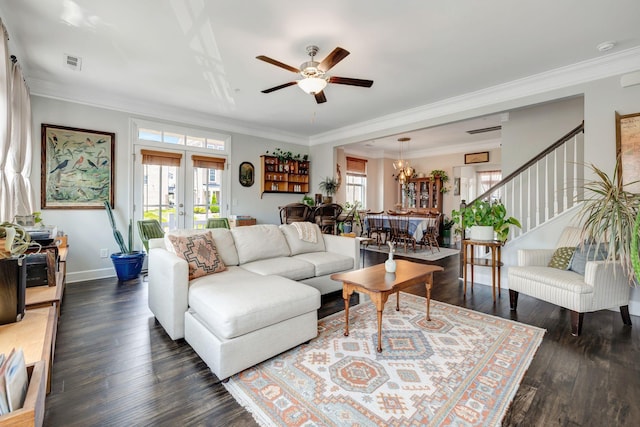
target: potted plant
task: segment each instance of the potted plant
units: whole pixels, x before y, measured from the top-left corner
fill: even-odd
[[[319,188],[321,192],[325,194],[325,196],[323,199],[323,203],[326,204],[332,203],[332,197],[337,191],[339,187],[338,181],[334,178],[327,177],[319,183]]]
[[[25,312],[25,302],[27,271],[27,265],[23,258],[25,253],[29,247],[34,246],[40,249],[40,245],[36,242],[31,241],[30,235],[19,225],[7,222],[0,223],[0,283],[2,283],[3,293],[3,308],[0,312],[0,324],[7,324],[22,320]]]
[[[442,186],[440,191],[445,194],[448,190],[448,189],[445,184],[449,181],[449,178],[447,172],[443,170],[432,170],[430,174],[430,175],[433,179],[440,178]]]
[[[141,272],[145,256],[144,252],[133,250],[133,229],[132,220],[129,220],[128,231],[128,245],[125,243],[122,235],[116,227],[111,206],[107,200],[104,203],[113,232],[114,237],[119,247],[121,252],[112,254],[111,258],[119,281],[125,281],[137,278]]]
[[[577,215],[582,225],[582,232],[581,239],[597,239],[603,236],[608,236],[607,243],[603,243],[608,254],[608,260],[620,260],[624,271],[629,273],[629,277],[633,279],[634,263],[638,264],[637,245],[638,234],[637,223],[640,207],[640,194],[633,193],[625,190],[626,186],[633,184],[639,181],[622,184],[619,172],[619,163],[617,163],[612,177],[591,163],[589,167],[595,175],[595,179],[584,184],[585,199]],[[634,248],[634,238],[636,243]],[[636,281],[638,276],[636,271]]]
[[[496,239],[503,242],[507,240],[510,225],[520,228],[522,226],[516,218],[506,216],[506,208],[502,203],[498,202],[491,203],[487,201],[477,200],[472,204],[465,207],[458,211],[456,210],[452,211],[452,218],[455,223],[459,224],[463,233],[465,229],[470,229],[470,238],[473,240],[492,240]]]
[[[307,195],[304,195],[302,201],[300,202],[310,207],[313,207],[315,204],[315,202],[313,198]]]
[[[455,225],[455,221],[449,217],[445,216],[442,223],[442,233],[443,243],[446,247],[447,246],[451,245],[451,231],[454,225]]]

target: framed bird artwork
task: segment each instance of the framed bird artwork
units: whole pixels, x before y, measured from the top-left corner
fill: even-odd
[[[114,206],[114,164],[115,133],[98,131],[47,124],[41,124],[41,209],[104,209],[104,201],[108,201]]]

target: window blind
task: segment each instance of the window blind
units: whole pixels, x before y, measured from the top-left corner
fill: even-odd
[[[194,167],[224,170],[225,163],[225,159],[223,158],[204,156],[196,155],[192,155],[192,158]]]
[[[181,162],[182,154],[178,153],[165,152],[159,151],[149,150],[141,149],[142,160],[142,164],[149,165],[170,166],[174,166],[179,167]]]

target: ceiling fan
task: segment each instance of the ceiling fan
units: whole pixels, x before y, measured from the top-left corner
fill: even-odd
[[[306,49],[312,60],[302,63],[298,69],[263,55],[258,56],[255,58],[271,64],[301,75],[302,79],[290,82],[261,91],[263,93],[269,93],[290,86],[297,84],[303,91],[309,94],[313,94],[318,104],[326,102],[327,100],[323,91],[327,84],[331,83],[365,87],[371,87],[374,81],[359,79],[342,77],[328,76],[326,73],[333,67],[346,57],[350,52],[340,47],[336,47],[322,62],[318,62],[313,59],[319,50],[317,46],[310,45]]]

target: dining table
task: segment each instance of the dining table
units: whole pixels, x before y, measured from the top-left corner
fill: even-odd
[[[436,226],[435,222],[437,221],[437,217],[413,216],[408,216],[409,224],[409,232],[414,238],[418,242],[422,239],[423,235],[429,226]],[[390,229],[389,215],[385,214],[383,216],[383,227],[389,229]],[[364,223],[366,228],[368,229],[368,219],[365,217]]]

